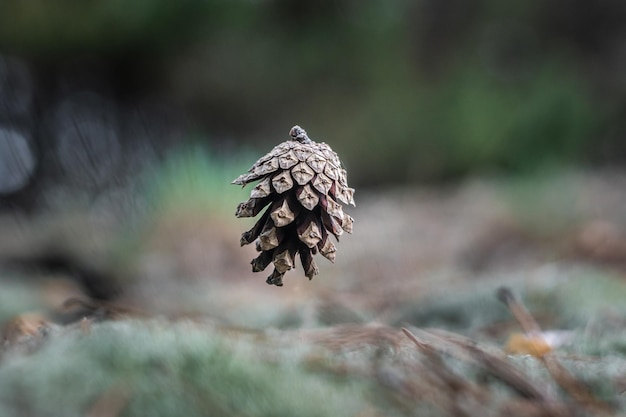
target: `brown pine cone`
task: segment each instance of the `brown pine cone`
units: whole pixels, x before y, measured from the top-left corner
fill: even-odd
[[[348,187],[346,170],[342,168],[341,163],[336,153],[325,142],[317,143],[309,139],[304,129],[294,125],[290,132],[291,139],[278,145],[253,165],[246,174],[240,176],[232,183],[244,186],[251,182],[260,181],[252,190],[250,199],[237,206],[236,217],[254,217],[269,205],[252,229],[243,233],[240,241],[242,246],[256,241],[256,248],[261,254],[251,262],[253,272],[263,271],[272,262],[275,270],[267,279],[266,283],[282,286],[282,279],[286,271],[294,268],[296,255],[298,253],[306,276],[310,279],[320,272],[312,257],[318,252],[334,263],[336,248],[328,236],[333,235],[338,240],[343,231],[352,232],[353,218],[343,212],[342,206],[338,202],[355,205],[353,197],[354,189]]]

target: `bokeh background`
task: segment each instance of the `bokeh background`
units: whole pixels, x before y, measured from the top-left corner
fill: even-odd
[[[250,329],[311,329],[353,324],[434,326],[503,345],[515,322],[493,295],[498,286],[507,285],[523,296],[542,326],[569,334],[560,343],[577,339],[576,353],[626,353],[626,107],[626,3],[622,0],[533,0],[504,2],[491,0],[244,0],[60,1],[30,0],[0,3],[0,322],[31,311],[58,326],[68,326],[83,317],[107,320],[125,314],[173,318],[208,318],[220,324]],[[355,218],[355,232],[340,241],[335,265],[320,260],[321,274],[309,283],[298,268],[286,275],[283,289],[265,285],[265,275],[249,271],[254,248],[239,248],[239,237],[254,221],[234,218],[235,207],[249,192],[229,183],[278,143],[288,139],[289,130],[295,123],[305,128],[313,140],[327,142],[342,158],[358,207],[345,209]],[[600,392],[623,392],[623,380]]]
[[[41,0],[3,4],[0,22],[3,166],[7,167],[1,190],[5,193],[18,190],[31,170],[55,184],[78,180],[98,188],[124,170],[134,174],[140,167],[133,154],[145,161],[175,143],[196,140],[215,149],[237,150],[247,144],[258,152],[284,138],[290,126],[297,123],[310,130],[312,137],[331,142],[346,162],[355,185],[373,186],[453,179],[476,172],[512,172],[553,163],[609,164],[623,162],[626,74],[624,4],[617,0],[564,2],[560,0],[517,2],[505,5],[495,1],[350,1],[346,0],[235,2],[187,0],[174,3],[156,0],[130,6],[122,2],[63,3],[52,6]],[[21,143],[8,151],[9,141]]]

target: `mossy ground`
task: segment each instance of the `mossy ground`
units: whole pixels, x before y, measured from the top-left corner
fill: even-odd
[[[150,415],[278,416],[571,415],[618,415],[625,412],[626,368],[626,219],[619,203],[626,180],[616,172],[585,173],[556,172],[542,178],[537,188],[528,185],[534,180],[473,180],[447,189],[407,189],[361,195],[351,213],[356,219],[354,235],[342,237],[335,265],[321,263],[321,274],[309,283],[299,268],[287,275],[283,289],[265,285],[265,276],[249,272],[249,248],[238,248],[238,236],[245,228],[216,211],[204,216],[208,206],[177,208],[173,205],[146,220],[130,245],[128,235],[110,238],[107,251],[92,250],[101,263],[125,253],[125,263],[112,263],[110,273],[121,281],[124,290],[110,302],[70,313],[59,306],[64,298],[85,296],[71,281],[71,275],[3,266],[0,319],[7,324],[15,315],[36,312],[40,315],[20,316],[26,321],[5,345],[0,364],[0,416],[127,416]],[[518,353],[509,355],[514,334],[523,333],[518,322],[495,295],[499,287],[508,286],[538,322],[553,347],[552,355],[565,371],[561,375],[517,345]],[[31,231],[25,226],[3,230],[22,236],[13,251],[36,252],[46,227]],[[417,346],[401,330],[407,328],[423,343]],[[516,368],[523,377],[513,382],[508,376]],[[584,386],[590,397],[581,399],[576,387]],[[563,375],[570,375],[570,385],[563,383]]]

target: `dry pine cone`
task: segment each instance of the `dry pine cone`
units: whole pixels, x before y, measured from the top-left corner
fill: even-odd
[[[237,206],[236,217],[254,217],[269,205],[252,229],[243,233],[240,241],[242,246],[256,241],[256,248],[261,254],[251,262],[253,272],[263,271],[272,262],[275,270],[267,279],[266,283],[281,286],[284,274],[295,266],[295,258],[298,253],[306,276],[310,279],[320,272],[312,257],[318,252],[334,263],[336,248],[328,235],[332,234],[338,240],[343,231],[352,232],[353,218],[343,212],[342,206],[337,201],[354,205],[354,189],[348,187],[346,170],[342,168],[341,163],[336,153],[325,143],[317,143],[309,139],[304,129],[294,125],[290,132],[291,139],[278,145],[253,165],[246,174],[240,176],[232,183],[244,186],[250,182],[261,181],[252,189],[250,199]]]

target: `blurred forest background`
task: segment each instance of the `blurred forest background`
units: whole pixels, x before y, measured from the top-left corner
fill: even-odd
[[[5,346],[41,346],[41,328],[54,335],[84,317],[97,321],[123,317],[200,318],[253,331],[319,329],[338,332],[305,340],[335,353],[396,338],[368,333],[368,322],[396,330],[405,324],[456,331],[477,341],[503,346],[516,324],[493,295],[498,286],[507,285],[525,298],[540,324],[563,335],[555,345],[570,353],[612,359],[573,364],[598,397],[624,412],[626,321],[626,3],[622,0],[533,0],[504,2],[491,0],[232,0],[70,1],[0,1],[0,322],[5,323]],[[250,193],[229,183],[287,136],[295,123],[305,128],[313,140],[327,142],[340,156],[356,194],[354,235],[341,238],[336,263],[320,265],[321,275],[309,283],[298,270],[287,273],[283,289],[272,288],[249,269],[254,248],[239,248],[239,235],[253,223],[234,219],[235,206]],[[96,372],[96,383],[77,386],[71,399],[55,389],[57,379],[75,367],[66,362],[40,378],[28,379],[40,368],[0,361],[0,412],[22,416],[29,390],[44,384],[30,415],[46,415],[49,403],[61,398],[68,408],[49,415],[84,415],[83,410],[127,408],[127,415],[174,415],[159,411],[188,403],[189,390],[171,403],[142,401],[154,391],[118,386],[106,367]],[[394,400],[371,399],[362,385],[327,403],[329,388],[317,390],[308,402],[272,391],[258,396],[290,404],[284,415],[350,415],[375,416],[381,402],[386,415],[421,415],[413,407],[416,394],[389,376],[408,382],[412,368],[401,360],[391,374],[366,373],[361,362],[336,370],[347,357],[333,356],[321,367],[343,381],[372,379],[374,388],[392,391]],[[164,331],[163,351],[152,351],[162,336],[153,328],[94,327],[93,332],[123,345],[127,334],[141,334],[136,357],[125,351],[99,357],[98,342],[73,339],[39,354],[31,365],[69,349],[95,348],[93,368],[117,359],[143,370],[142,352],[159,362],[174,350],[205,364],[194,343],[214,343],[214,339],[182,322]],[[185,414],[202,416],[209,406],[218,415],[277,415],[275,408],[238,409],[219,395]],[[186,366],[167,368],[171,383],[141,380],[159,392],[179,382],[212,389]],[[252,364],[242,370],[214,370],[269,386],[263,377],[249,375]],[[277,340],[301,340],[295,333],[262,342],[275,362]],[[365,326],[351,337],[336,329],[343,324]],[[360,352],[378,368],[382,350]],[[282,391],[305,376],[289,370]],[[299,366],[301,346],[285,355]],[[496,394],[502,415],[513,415]],[[182,350],[179,337],[195,335]],[[309,404],[327,411],[304,413]],[[230,386],[248,386],[235,377]],[[308,379],[306,390],[322,383]],[[467,415],[485,415],[470,406]],[[230,339],[233,332],[214,337]]]
[[[0,11],[2,157],[9,172],[1,185],[5,194],[28,181],[9,167],[20,166],[24,175],[37,169],[48,182],[65,183],[89,170],[83,181],[99,187],[123,170],[137,171],[136,154],[144,161],[152,157],[150,147],[161,150],[181,141],[197,140],[220,150],[235,150],[246,144],[260,152],[275,144],[294,123],[304,125],[315,139],[330,141],[346,162],[355,185],[373,186],[458,178],[469,173],[517,171],[553,163],[607,164],[624,162],[626,66],[625,6],[620,0],[499,2],[486,0],[367,1],[335,0],[307,1],[177,1],[153,0],[130,5],[120,1],[66,2],[52,6],[45,1],[6,2]],[[7,142],[15,136],[21,144],[9,153]],[[81,125],[68,128],[69,120],[81,118]],[[84,137],[82,146],[71,144],[77,136]],[[22,154],[30,147],[35,156]],[[64,160],[71,155],[76,165]]]

